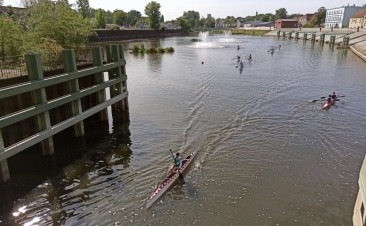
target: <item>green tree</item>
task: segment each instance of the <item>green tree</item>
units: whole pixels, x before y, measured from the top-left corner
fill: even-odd
[[[45,55],[49,54],[53,54],[64,48],[69,48],[76,49],[85,46],[90,36],[94,34],[92,28],[88,19],[85,19],[68,5],[61,3],[53,2],[50,0],[43,0],[39,3],[35,4],[28,9],[28,18],[26,26],[28,29],[25,36],[24,48],[25,52],[38,52]]]
[[[127,17],[128,17],[127,13],[126,13],[122,10],[115,10],[113,13],[113,19],[114,23],[119,25],[121,26],[126,24],[127,22]]]
[[[68,0],[58,0],[58,2],[63,3],[67,5],[69,5],[69,4]]]
[[[1,16],[0,17],[0,55],[1,57],[18,55],[21,53],[21,49],[22,39],[21,40],[22,35],[22,31],[20,26],[9,17]]]
[[[149,24],[150,28],[157,30],[160,28],[160,15],[161,17],[160,8],[160,4],[154,1],[150,1],[145,7],[145,13],[147,16],[149,20]]]
[[[191,10],[183,13],[183,17],[189,22],[191,28],[197,28],[199,23],[200,17],[200,16],[199,12]]]
[[[76,0],[77,8],[79,12],[83,17],[84,18],[90,18],[91,14],[90,13],[90,9],[89,0]]]
[[[276,9],[275,17],[276,21],[278,19],[286,19],[287,17],[287,10],[285,8],[281,8],[277,10]]]
[[[183,16],[182,16],[176,19],[178,20],[176,22],[177,26],[181,27],[181,30],[187,33],[191,30],[191,26],[189,21]]]
[[[214,28],[215,26],[215,18],[210,15],[212,14],[208,14],[208,15],[204,22],[204,26],[208,28]]]
[[[23,7],[27,8],[37,3],[39,1],[35,0],[21,0],[20,2]]]
[[[297,18],[302,16],[303,15],[298,13],[296,14],[292,14],[287,17],[288,19],[292,19]]]
[[[105,14],[104,10],[100,9],[98,9],[95,14],[95,18],[94,25],[96,28],[100,28],[104,29],[106,26],[106,21]]]
[[[108,11],[105,11],[105,16],[107,25],[108,24],[112,24],[114,21],[113,14],[110,10],[106,10]],[[92,14],[90,15],[94,15],[96,14]]]
[[[135,10],[132,10],[127,13],[127,24],[130,26],[135,26],[138,21],[142,18],[142,16],[140,12]]]
[[[263,22],[268,22],[270,18],[268,14],[261,14],[259,18],[259,20],[261,20]]]
[[[317,12],[315,14],[313,18],[312,24],[313,23],[315,25],[321,26],[320,25],[325,22],[326,15],[326,11],[325,7],[320,7],[322,8],[319,8]]]
[[[237,19],[235,17],[231,16],[227,16],[224,20],[225,25],[226,24],[230,24],[232,26],[236,24],[237,23]]]
[[[161,15],[160,22],[164,23],[164,17],[165,16]]]

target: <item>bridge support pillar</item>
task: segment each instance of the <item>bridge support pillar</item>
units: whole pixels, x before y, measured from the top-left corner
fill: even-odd
[[[72,49],[66,49],[68,50],[63,50],[62,55],[63,55],[64,69],[65,72],[76,72],[77,70],[75,54],[75,51]],[[82,100],[78,99],[70,103],[71,105],[71,115],[74,116],[78,115],[82,113],[81,101]],[[81,137],[85,135],[84,125],[83,121],[80,121],[73,126],[74,130],[74,133],[75,137]],[[75,80],[70,80],[67,85],[68,93],[72,94],[73,93],[79,92],[79,83],[78,79],[73,79]]]
[[[6,158],[5,160],[0,161],[0,182],[5,182],[10,179],[10,176],[8,166]],[[4,150],[4,144],[2,136],[1,129],[0,130],[0,150]]]
[[[330,45],[335,45],[335,40],[336,36],[332,35],[330,38]]]
[[[312,36],[311,41],[314,42],[315,42],[316,38],[316,33],[312,33]]]
[[[26,64],[28,75],[30,81],[38,81],[44,79],[43,74],[43,70],[40,55],[38,54],[26,54],[25,57]],[[45,112],[41,113],[36,116],[36,124],[38,128],[38,131],[42,131],[46,129],[50,129],[51,127],[50,119],[48,110]],[[33,105],[47,104],[47,97],[45,88],[41,88],[33,91],[31,93]],[[52,136],[41,142],[43,154],[46,155],[52,155],[54,152],[54,145]]]
[[[93,65],[95,66],[99,66],[103,65],[102,52],[101,47],[95,47],[92,49]],[[106,97],[105,92],[104,90],[97,92],[97,98],[98,104],[102,103],[106,101]],[[105,82],[105,80],[103,72],[101,73],[99,73],[95,74],[95,80],[96,84],[103,83]],[[107,108],[100,111],[100,115],[101,121],[108,121],[108,113]]]

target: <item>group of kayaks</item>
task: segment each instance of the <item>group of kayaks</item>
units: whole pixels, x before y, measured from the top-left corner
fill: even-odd
[[[150,208],[156,201],[158,201],[165,192],[174,185],[178,183],[181,177],[187,173],[187,169],[191,163],[192,163],[194,158],[196,155],[196,151],[195,151],[190,154],[190,155],[186,156],[183,160],[182,166],[179,171],[176,171],[167,176],[156,188],[147,200],[146,204],[146,208]],[[329,109],[337,101],[340,99],[331,99],[331,101],[326,100],[325,98],[325,102],[321,109]]]

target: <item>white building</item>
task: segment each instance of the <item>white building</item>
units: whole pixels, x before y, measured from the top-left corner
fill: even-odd
[[[363,8],[358,6],[352,5],[354,6],[344,6],[336,8],[328,9],[326,10],[325,27],[326,28],[337,28],[348,27],[349,23],[350,17],[359,10]]]

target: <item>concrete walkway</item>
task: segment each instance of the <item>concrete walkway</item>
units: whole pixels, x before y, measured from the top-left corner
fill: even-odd
[[[292,32],[292,38],[294,38],[295,32],[299,32],[299,39],[303,39],[303,34],[306,33],[308,34],[307,38],[311,40],[311,36],[314,32],[316,35],[315,41],[320,41],[320,36],[325,33],[325,43],[329,42],[331,36],[336,36],[335,44],[341,47],[343,42],[343,37],[348,37],[350,38],[349,42],[351,50],[358,56],[366,62],[366,29],[359,29],[359,31],[356,29],[351,29],[347,28],[343,29],[332,29],[334,30],[322,28],[321,30],[318,28],[302,28],[301,30],[298,28],[294,29],[288,28],[282,28],[269,32],[264,36],[270,36],[277,37],[278,30],[280,30],[282,36],[284,31],[287,39],[289,33]]]

